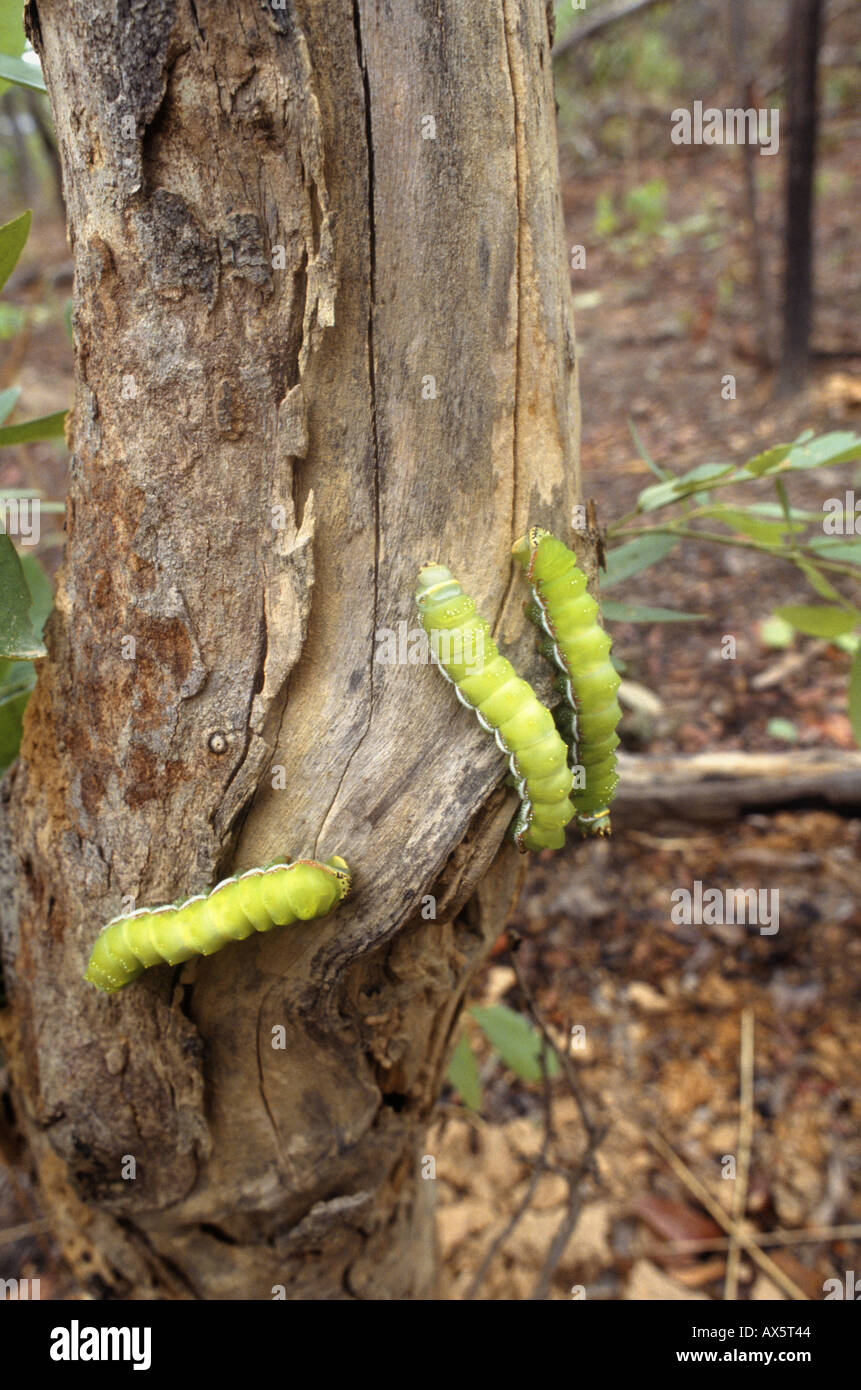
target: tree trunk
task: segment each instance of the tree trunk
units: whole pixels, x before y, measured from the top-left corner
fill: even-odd
[[[780,395],[792,394],[804,386],[809,368],[813,297],[814,220],[813,216],[818,110],[817,82],[821,19],[821,0],[792,0],[788,30],[788,102],[790,133],[785,206],[785,250],[782,354],[777,388]]]
[[[758,147],[746,140],[741,146],[746,211],[748,224],[748,240],[752,274],[756,319],[755,330],[759,360],[763,368],[770,367],[772,360],[772,332],[770,302],[764,259],[762,227],[758,209],[757,164],[760,154]],[[729,43],[734,69],[733,76],[741,110],[756,110],[758,97],[752,61],[752,55],[748,42],[744,0],[731,0],[729,15]]]
[[[576,365],[558,187],[551,66],[544,0],[289,0],[285,5],[206,0],[31,0],[27,18],[53,101],[75,264],[76,395],[65,559],[7,814],[7,852],[18,875],[2,919],[8,1006],[2,1017],[16,1100],[57,1231],[79,1274],[126,1297],[422,1298],[433,1295],[432,1181],[422,1180],[422,1143],[468,983],[503,923],[520,860],[507,848],[483,884],[515,807],[498,751],[432,668],[375,661],[377,631],[413,625],[417,566],[438,557],[458,574],[526,674],[537,667],[508,560],[511,542],[531,521],[566,530],[577,491]],[[142,906],[179,898],[281,854],[326,856],[340,851],[354,870],[354,894],[334,916],[303,930],[286,929],[145,977],[116,996],[101,996],[81,978],[97,930],[131,898]]]

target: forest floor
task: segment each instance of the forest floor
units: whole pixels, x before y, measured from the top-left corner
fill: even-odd
[[[746,1230],[779,1236],[766,1249],[778,1272],[743,1252],[738,1268],[738,1298],[824,1298],[824,1281],[861,1267],[861,1044],[857,1024],[861,992],[861,820],[814,809],[747,817],[741,823],[668,835],[644,825],[531,865],[516,911],[517,967],[574,1073],[575,1089],[599,1134],[590,1160],[578,1102],[563,1078],[554,1081],[551,1156],[518,1224],[492,1258],[478,1288],[469,1289],[490,1247],[527,1199],[546,1132],[542,1087],[515,1079],[469,1016],[465,1024],[485,1082],[481,1117],[466,1112],[452,1091],[427,1148],[437,1159],[440,1238],[448,1298],[720,1299],[726,1295],[727,1233],[706,1209],[697,1183],[728,1214],[739,1182],[722,1180],[749,1162]],[[757,322],[740,148],[671,145],[668,112],[697,98],[721,108],[739,103],[720,75],[729,69],[714,5],[668,10],[663,22],[620,25],[595,53],[575,52],[557,63],[563,202],[569,248],[584,246],[587,265],[571,271],[581,379],[584,495],[598,497],[604,526],[630,512],[652,475],[634,445],[629,420],[653,460],[678,474],[704,462],[741,461],[810,427],[817,433],[861,426],[861,348],[856,194],[861,170],[857,92],[852,116],[836,60],[858,33],[828,33],[823,128],[817,178],[815,351],[809,388],[788,400],[775,399],[775,373],[757,360]],[[768,729],[773,719],[787,720],[800,748],[854,748],[846,708],[849,655],[826,642],[797,636],[788,651],[774,651],[762,639],[762,624],[780,604],[818,602],[795,567],[740,549],[684,543],[665,561],[613,590],[612,598],[706,614],[701,623],[611,625],[626,675],[659,697],[658,714],[627,711],[620,731],[626,749],[655,756],[710,751],[787,751]],[[670,892],[695,882],[779,890],[780,931],[768,936],[747,925],[677,926],[670,920]],[[762,250],[771,309],[768,341],[779,353],[784,145],[776,156],[756,158]],[[472,993],[471,1006],[503,1003],[522,1014],[526,1005],[503,939]],[[813,510],[858,482],[843,469],[808,473],[789,500]],[[751,23],[762,16],[756,71],[780,70],[779,33],[770,35],[764,7],[750,6]],[[637,65],[647,61],[675,87],[637,91]],[[752,1090],[752,1137],[739,1132],[742,1069]],[[736,637],[736,660],[720,658],[725,634]],[[742,1018],[753,1040],[741,1067]],[[735,400],[721,394],[726,374],[735,377]],[[624,80],[605,92],[597,74]],[[661,1140],[686,1167],[673,1167]],[[695,1254],[678,1243],[706,1241]]]
[[[723,1179],[749,1167],[743,1229],[773,1239],[763,1261],[741,1252],[738,1298],[823,1298],[825,1280],[861,1267],[861,1100],[859,847],[861,819],[816,809],[798,809],[670,835],[646,825],[532,863],[511,923],[520,945],[512,959],[504,935],[472,991],[470,1007],[500,1004],[526,1011],[517,970],[572,1071],[545,1088],[515,1078],[468,1014],[465,1025],[482,1072],[483,1102],[473,1114],[448,1086],[425,1149],[434,1159],[445,1298],[722,1299],[729,1260],[726,1230],[713,1211],[730,1213],[740,1182]],[[815,349],[820,353],[807,389],[786,401],[774,398],[774,373],[759,360],[741,151],[730,147],[676,147],[668,141],[669,111],[696,98],[721,107],[739,103],[722,76],[729,68],[716,4],[697,0],[608,31],[558,62],[563,205],[569,246],[586,247],[586,267],[571,271],[582,383],[584,495],[598,497],[605,527],[630,511],[652,476],[633,444],[629,420],[653,459],[676,473],[708,461],[739,461],[801,432],[861,428],[856,194],[861,168],[857,93],[838,58],[859,37],[840,28],[827,36],[823,128],[817,182]],[[743,550],[690,543],[614,592],[614,598],[706,614],[698,624],[613,624],[614,645],[628,676],[656,696],[648,710],[627,711],[620,731],[627,750],[652,755],[709,751],[787,751],[769,721],[785,720],[798,747],[849,749],[855,746],[846,712],[847,653],[803,636],[778,653],[763,640],[762,624],[779,604],[816,601],[796,568]],[[8,297],[24,316],[26,327],[0,344],[0,386],[21,383],[24,417],[57,410],[72,398],[71,352],[61,324],[71,272],[60,219],[39,218]],[[670,893],[695,882],[780,891],[779,931],[768,936],[747,925],[682,926],[670,920]],[[757,156],[762,248],[771,303],[770,344],[778,352],[784,145],[775,157]],[[65,461],[48,445],[6,452],[0,486],[41,486],[49,496],[63,496]],[[0,1250],[0,1269],[41,1273],[44,1297],[75,1292],[33,1227]],[[758,73],[780,76],[782,62],[773,6],[749,4]],[[813,509],[854,483],[844,468],[805,475],[792,490],[792,503]],[[0,1230],[33,1221],[32,1195],[0,1165]],[[491,1246],[522,1208],[524,1212],[471,1289]],[[736,637],[736,660],[720,658],[726,634]],[[721,393],[726,375],[735,377],[735,399]]]

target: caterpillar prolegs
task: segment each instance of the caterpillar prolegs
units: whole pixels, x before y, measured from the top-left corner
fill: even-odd
[[[578,566],[573,552],[543,528],[533,527],[513,548],[513,555],[523,568],[532,589],[533,603],[525,611],[542,633],[541,649],[558,671],[555,683],[564,700],[556,713],[557,723],[569,747],[569,764],[573,772],[582,767],[585,783],[581,788],[576,785],[571,793],[580,832],[591,835],[610,834],[609,805],[618,783],[615,750],[619,743],[616,727],[622,714],[616,696],[620,680],[609,658],[611,639],[598,622],[598,606],[586,590],[586,577]]]
[[[232,940],[243,940],[254,932],[266,933],[275,927],[326,916],[349,893],[351,880],[346,861],[336,856],[323,863],[314,860],[280,861],[224,880],[209,892],[180,903],[145,909],[112,919],[102,930],[94,946],[84,978],[106,992],[115,992],[134,980],[148,967],[162,963],[176,965],[197,954],[211,955]]]
[[[512,774],[522,804],[510,832],[519,849],[560,848],[564,843],[564,827],[575,814],[569,797],[572,781],[565,747],[548,709],[540,702],[529,684],[517,676],[510,662],[500,655],[487,622],[476,613],[476,605],[445,566],[430,563],[420,570],[416,600],[435,660],[444,676],[454,684],[458,699],[475,713],[483,728],[493,733],[499,746],[508,757]]]

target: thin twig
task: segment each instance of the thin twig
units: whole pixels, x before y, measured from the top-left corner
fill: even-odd
[[[464,1295],[466,1301],[473,1299],[484,1280],[491,1264],[497,1253],[510,1237],[531,1203],[539,1181],[544,1171],[540,1155],[530,1178],[527,1190],[506,1225],[491,1243],[475,1275],[469,1285]]]
[[[0,1246],[12,1244],[22,1239],[43,1234],[51,1229],[50,1223],[45,1218],[23,1223],[19,1225],[0,1230]]]
[[[569,1240],[576,1226],[582,1203],[578,1188],[579,1179],[584,1175],[586,1164],[580,1163],[578,1180],[569,1179],[568,1203],[566,1211],[555,1234],[540,1274],[530,1295],[530,1301],[543,1301],[547,1299],[552,1279],[558,1265],[563,1256]]]
[[[751,1242],[760,1248],[812,1244],[829,1244],[837,1241],[861,1239],[861,1224],[833,1227],[813,1228],[802,1230],[778,1230],[766,1233],[750,1233]],[[680,1256],[727,1252],[732,1244],[732,1237],[717,1237],[713,1238],[690,1239],[656,1243],[648,1246],[641,1252],[648,1258],[657,1258],[669,1255]]]
[[[538,1183],[546,1170],[548,1152],[554,1135],[552,1108],[552,1094],[546,1063],[546,1055],[543,1051],[539,1059],[542,1071],[542,1106],[544,1117],[544,1128],[541,1149],[532,1171],[526,1192],[505,1226],[492,1241],[481,1263],[463,1296],[466,1301],[472,1300],[477,1293],[497,1253],[511,1236],[532,1202]]]
[[[555,1234],[538,1279],[530,1296],[530,1301],[543,1301],[547,1299],[552,1279],[567,1247],[568,1242],[576,1226],[582,1204],[580,1185],[583,1178],[591,1166],[595,1151],[602,1141],[607,1131],[607,1126],[595,1132],[575,1170],[562,1172],[568,1185],[568,1205]],[[548,1163],[546,1168],[551,1171],[560,1171]]]
[[[810,1301],[807,1294],[772,1260],[761,1250],[754,1240],[727,1215],[696,1176],[676,1154],[657,1131],[646,1128],[644,1134],[650,1144],[664,1159],[680,1179],[694,1194],[716,1222],[729,1234],[733,1235],[769,1277],[791,1298],[798,1301]]]
[[[740,1085],[738,1149],[732,1216],[738,1227],[743,1220],[746,1211],[754,1122],[754,1014],[751,1007],[742,1010],[740,1028]],[[739,1246],[735,1231],[730,1238],[724,1293],[724,1301],[736,1301],[738,1292]]]
[[[483,1131],[486,1122],[482,1118],[480,1114],[468,1108],[465,1104],[451,1101],[439,1100],[434,1109],[434,1115],[442,1117],[443,1124],[447,1124],[448,1120],[465,1121],[478,1131]]]
[[[594,1148],[598,1127],[588,1112],[580,1086],[575,1074],[568,1055],[560,1050],[547,1029],[539,1008],[521,970],[514,950],[509,947],[509,958],[530,1016],[549,1048],[556,1057],[559,1063],[569,1090],[576,1104],[589,1141],[589,1146]]]
[[[743,541],[733,536],[690,528],[668,523],[663,525],[626,528],[610,527],[608,534],[612,540],[631,539],[644,535],[666,534],[697,541],[718,544],[765,554],[776,560],[798,565],[795,555],[772,546],[760,544],[751,540]],[[802,550],[805,560],[819,568],[846,575],[857,581],[858,577],[857,566],[821,559],[823,552],[818,550],[808,555]]]
[[[512,1234],[530,1206],[541,1177],[547,1172],[562,1173],[569,1187],[568,1206],[554,1237],[530,1300],[545,1300],[555,1270],[562,1257],[577,1220],[580,1206],[579,1185],[593,1164],[595,1152],[606,1134],[607,1127],[596,1125],[589,1113],[569,1059],[558,1047],[549,1032],[542,1014],[520,968],[515,951],[515,937],[509,931],[509,959],[530,1016],[546,1045],[539,1056],[542,1078],[542,1103],[544,1115],[544,1131],[541,1148],[524,1195],[507,1223],[491,1243],[464,1295],[465,1301],[474,1298],[485,1278],[493,1259]],[[549,1153],[555,1133],[552,1091],[547,1062],[548,1053],[555,1056],[578,1109],[587,1137],[586,1149],[574,1171],[561,1168],[549,1160]]]

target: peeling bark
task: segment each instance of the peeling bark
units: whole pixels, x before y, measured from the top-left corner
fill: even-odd
[[[496,749],[429,668],[375,662],[377,629],[415,626],[412,596],[418,564],[438,556],[458,573],[525,671],[537,669],[508,563],[511,541],[531,522],[566,530],[578,489],[576,364],[557,177],[550,47],[544,0],[291,1],[284,9],[229,0],[30,0],[28,28],[42,59],[55,115],[76,271],[74,324],[77,372],[65,559],[6,819],[7,853],[17,873],[1,920],[9,1006],[1,1017],[20,1113],[62,1243],[81,1275],[127,1297],[269,1298],[280,1284],[291,1298],[419,1298],[433,1295],[432,1185],[419,1176],[422,1143],[468,983],[503,924],[520,863],[500,842],[514,809]],[[235,945],[102,998],[81,980],[97,929],[131,897],[140,905],[170,900],[283,853],[325,856],[338,850],[351,862],[356,893],[331,920]],[[437,897],[436,921],[421,917],[424,895]],[[124,1154],[135,1158],[135,1180],[121,1177]]]

